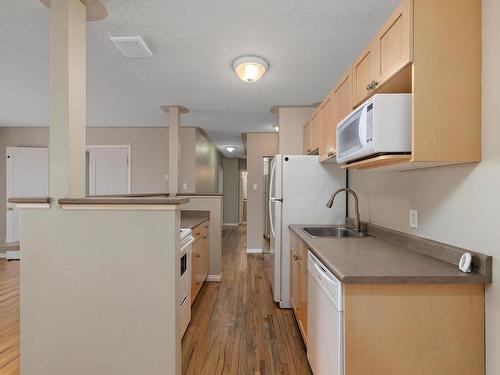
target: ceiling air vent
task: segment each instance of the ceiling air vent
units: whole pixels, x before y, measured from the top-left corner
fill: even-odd
[[[135,58],[148,57],[152,57],[152,52],[141,37],[142,36],[111,36],[110,38],[113,43],[118,50],[126,57]]]

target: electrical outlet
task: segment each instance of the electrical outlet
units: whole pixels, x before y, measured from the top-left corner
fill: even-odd
[[[164,175],[164,181],[167,182],[169,177],[168,175]]]
[[[183,191],[187,191],[188,187],[187,183],[183,183],[182,187]]]
[[[409,210],[409,227],[412,228],[418,228],[418,211],[416,210]]]
[[[253,190],[256,191],[257,191],[258,187],[257,189],[257,184],[253,184]]]

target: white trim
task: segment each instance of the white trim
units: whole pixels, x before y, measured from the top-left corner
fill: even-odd
[[[6,259],[6,253],[0,253],[0,259]]]
[[[246,252],[252,254],[264,253],[263,252],[263,250],[261,248],[257,248],[249,249],[247,248]]]
[[[51,206],[51,204],[49,203],[14,203],[15,207],[21,209],[49,209]]]
[[[207,275],[206,281],[209,282],[220,282],[222,279],[222,273],[221,273],[217,275]]]
[[[155,205],[147,204],[61,204],[60,207],[64,210],[79,210],[84,211],[89,210],[100,211],[98,210],[119,211],[174,211],[180,209],[179,205],[165,205],[159,204]]]
[[[127,149],[127,156],[128,178],[128,194],[131,194],[131,162],[132,164],[131,155],[131,145],[87,145],[86,147],[86,151],[88,152],[92,149],[100,149],[104,148],[113,149]]]
[[[240,224],[238,223],[223,223],[223,226],[237,226]]]

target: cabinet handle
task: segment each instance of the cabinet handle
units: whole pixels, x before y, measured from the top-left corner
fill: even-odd
[[[200,232],[195,233],[196,236],[198,236],[202,233]]]
[[[200,258],[200,255],[198,254],[195,255],[196,258]]]
[[[333,156],[336,154],[333,152],[328,152],[327,155],[329,157]]]
[[[377,81],[373,81],[372,85],[373,83],[373,89],[375,89],[379,84],[379,82]]]
[[[373,83],[369,83],[366,87],[367,92],[368,91],[372,89],[373,87],[372,88]]]
[[[293,258],[296,262],[298,259],[296,255],[293,255]]]

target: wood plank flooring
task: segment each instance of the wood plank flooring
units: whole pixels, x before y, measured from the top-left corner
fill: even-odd
[[[305,348],[291,310],[282,310],[274,303],[263,254],[246,254],[246,227],[226,227],[223,231],[223,279],[221,283],[206,283],[193,306],[191,323],[184,337],[182,347],[184,374],[310,374]]]
[[[291,310],[280,310],[272,299],[272,294],[263,254],[245,254],[246,232],[244,227],[228,227],[223,229],[223,279],[221,283],[205,283],[193,307],[191,324],[184,337],[182,346],[183,374],[209,375],[220,374],[256,375],[273,374],[310,374],[305,349]],[[0,259],[0,375],[19,375],[19,262],[9,262]]]
[[[5,375],[19,375],[19,360],[20,330],[19,319],[19,262],[15,261],[8,262],[4,259],[0,259],[0,374]]]

